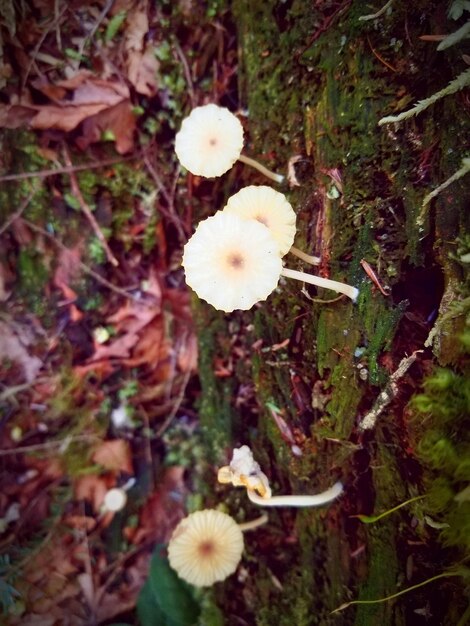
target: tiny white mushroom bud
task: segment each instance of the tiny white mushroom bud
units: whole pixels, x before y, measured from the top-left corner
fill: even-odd
[[[120,488],[113,488],[107,491],[105,495],[103,504],[106,511],[113,512],[117,512],[121,510],[125,507],[127,500],[127,495],[124,489]]]

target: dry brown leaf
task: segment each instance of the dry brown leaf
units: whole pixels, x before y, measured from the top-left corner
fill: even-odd
[[[107,482],[102,477],[95,475],[87,475],[79,478],[75,481],[74,488],[74,496],[76,500],[88,500],[92,505],[95,512],[98,512],[103,504],[105,495],[108,490]]]
[[[197,370],[198,362],[198,344],[196,335],[192,332],[189,332],[186,336],[178,350],[177,361],[179,369],[183,372],[191,372]]]
[[[126,22],[125,41],[125,47],[127,51],[142,51],[144,46],[144,39],[149,29],[149,25],[148,21],[146,3],[142,2],[135,10],[128,14]]]
[[[57,261],[57,265],[54,273],[53,282],[54,285],[63,291],[64,287],[69,287],[70,283],[74,282],[79,277],[80,271],[79,264],[83,241],[82,241],[73,248],[68,249],[66,248],[61,249]],[[64,297],[68,298],[70,296],[64,293]]]
[[[29,342],[24,340],[21,335],[16,334],[15,331],[21,332],[21,327],[17,325],[12,326],[0,320],[0,358],[9,360],[17,364],[21,367],[26,382],[33,382],[42,366],[42,362],[38,357],[30,355],[25,347]]]
[[[130,51],[128,57],[128,76],[129,80],[134,86],[138,93],[151,97],[157,93],[157,75],[159,68],[159,63],[155,56],[152,45],[148,44],[144,52],[136,51]]]
[[[152,274],[149,278],[147,292],[149,295],[153,296],[152,300],[139,302],[134,300],[128,302],[115,313],[107,318],[107,322],[115,325],[117,331],[122,334],[113,339],[110,343],[96,346],[95,352],[89,361],[96,361],[104,359],[115,358],[125,359],[130,358],[132,349],[137,345],[140,339],[140,332],[157,316],[161,316],[161,289],[156,277]]]
[[[154,54],[152,45],[144,42],[149,29],[146,3],[141,3],[137,9],[129,14],[127,18],[127,27],[125,33],[125,47],[127,54],[127,75],[129,80],[134,86],[137,92],[150,97],[156,94],[157,88],[157,75],[159,64]]]
[[[91,143],[100,141],[104,132],[109,131],[114,135],[116,149],[119,154],[124,154],[131,151],[134,147],[134,134],[136,127],[136,118],[132,110],[132,106],[130,100],[126,99],[112,107],[104,110],[84,120],[82,127],[82,136],[76,140],[77,145],[84,151]]]
[[[100,112],[108,106],[106,104],[98,103],[93,103],[76,106],[75,105],[67,106],[44,105],[43,107],[34,107],[37,111],[36,115],[31,119],[30,126],[34,129],[43,130],[52,128],[65,131],[70,131],[74,129],[85,119]]]
[[[88,127],[82,128],[81,139],[85,148],[91,143],[101,140],[102,131],[109,130],[115,134],[117,152],[124,153],[133,149],[133,135],[136,124],[131,105],[129,88],[122,82],[114,80],[105,80],[93,77],[89,71],[81,71],[70,79],[51,84],[43,80],[35,82],[35,87],[55,101],[50,104],[36,104],[26,101],[13,105],[0,105],[0,127],[15,128],[26,126],[40,130],[54,129],[69,132],[89,118],[95,119]]]
[[[117,439],[115,440],[105,441],[94,451],[92,458],[93,462],[102,466],[106,469],[112,471],[119,471],[126,472],[129,474],[133,474],[133,470],[130,447],[128,441],[121,439]]]
[[[138,530],[129,538],[136,544],[150,540],[160,543],[167,543],[175,527],[185,514],[183,503],[186,495],[186,487],[184,481],[184,468],[177,466],[173,466],[166,469],[162,480],[144,506],[140,514]]]

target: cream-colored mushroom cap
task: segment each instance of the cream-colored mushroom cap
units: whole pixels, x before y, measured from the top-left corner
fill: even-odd
[[[213,216],[202,221],[184,248],[183,261],[187,283],[198,295],[216,308],[228,312],[238,309],[248,310],[257,302],[265,300],[277,285],[282,267],[277,245],[268,228],[254,220],[245,220],[235,215],[220,211]]]
[[[244,546],[243,535],[241,530],[235,520],[228,515],[219,511],[210,509],[196,512],[183,519],[178,525],[174,531],[168,546],[169,563],[182,579],[195,586],[209,586],[226,578],[235,571],[241,558]]]
[[[245,219],[254,219],[268,227],[272,235],[278,244],[281,256],[285,255],[293,245],[296,229],[296,214],[284,195],[268,186],[246,186],[229,198],[224,212],[233,213]]]
[[[210,104],[193,109],[189,116],[183,120],[182,126],[175,139],[175,150],[180,163],[193,174],[205,177],[215,177],[220,176],[230,169],[240,156],[243,146],[243,128],[238,118],[227,109],[213,104]]]

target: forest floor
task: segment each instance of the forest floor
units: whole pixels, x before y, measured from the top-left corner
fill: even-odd
[[[89,3],[52,0],[0,2],[0,497],[0,622],[10,626],[199,624],[203,626],[462,625],[470,621],[468,556],[470,547],[470,386],[469,377],[470,315],[468,178],[469,96],[468,8],[464,2],[394,1],[377,16],[380,6],[353,0],[224,1],[99,0]],[[360,289],[356,303],[333,292],[283,279],[270,297],[250,310],[224,314],[198,298],[185,284],[181,250],[199,221],[223,208],[229,195],[250,184],[271,185],[286,195],[297,213],[296,247],[321,258],[316,269],[288,254],[285,265],[351,284]],[[234,447],[250,445],[275,494],[317,494],[340,480],[345,490],[336,503],[317,509],[272,509],[266,525],[245,535],[245,553],[235,575],[209,589],[194,589],[180,582],[167,563],[165,548],[176,525],[189,512],[216,507],[243,523],[260,514],[243,492],[217,483],[217,469],[228,464]],[[174,152],[174,136],[192,108],[212,101],[233,111],[244,125],[245,153],[288,177],[278,186],[240,162],[220,178],[205,179],[182,170]],[[411,119],[379,126],[380,118],[400,113],[458,80],[456,88]],[[126,505],[117,512],[105,508],[106,495],[114,488],[125,490]],[[445,36],[462,29],[462,34],[438,51]],[[426,197],[454,175],[454,179],[428,202]]]

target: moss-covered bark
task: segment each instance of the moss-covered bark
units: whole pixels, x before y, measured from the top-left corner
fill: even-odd
[[[458,71],[456,54],[436,54],[434,43],[420,41],[419,36],[449,29],[441,2],[397,3],[379,19],[362,22],[357,19],[371,8],[360,2],[345,2],[338,12],[338,3],[234,1],[233,6],[240,42],[240,96],[249,113],[247,152],[279,170],[294,156],[301,155],[295,170],[302,185],[284,190],[298,213],[297,247],[324,257],[320,271],[359,286],[360,295],[356,305],[342,300],[328,303],[329,293],[301,292],[298,285],[285,284],[255,311],[218,318],[209,353],[201,342],[203,387],[208,393],[201,408],[203,422],[222,406],[230,382],[237,423],[231,445],[250,444],[277,492],[317,492],[341,476],[346,486],[346,496],[327,511],[271,514],[271,528],[276,540],[271,557],[256,557],[256,540],[250,544],[253,597],[245,597],[247,614],[259,624],[404,624],[417,617],[413,611],[429,601],[419,592],[413,600],[360,606],[330,617],[330,612],[346,600],[384,597],[439,572],[431,554],[414,556],[411,523],[414,512],[422,520],[423,509],[409,507],[373,526],[363,527],[349,515],[384,511],[419,492],[420,471],[407,444],[407,430],[402,413],[405,398],[385,409],[374,432],[362,437],[357,430],[358,418],[369,409],[401,358],[422,347],[440,306],[441,319],[452,300],[458,299],[462,275],[449,255],[456,250],[456,239],[468,230],[463,180],[454,185],[423,213],[421,207],[424,196],[458,168],[462,156],[457,136],[468,130],[460,94],[446,99],[417,119],[395,126],[378,127],[378,119],[442,88]],[[228,347],[220,339],[231,335],[230,324],[244,325],[245,366],[222,384],[210,374],[209,361]],[[456,334],[464,323],[462,314],[437,325],[433,356],[444,364],[457,361],[461,350]],[[295,457],[272,418],[269,402],[278,408],[302,447],[302,457]],[[360,261],[366,260],[392,292],[384,297],[366,275]],[[248,405],[235,403],[242,387],[253,389]],[[444,595],[459,597],[457,582],[443,585]],[[243,172],[239,185],[266,182]],[[287,338],[290,345],[280,350],[269,348]],[[433,618],[446,624],[445,607]],[[229,608],[230,583],[222,600]],[[204,343],[209,318],[202,318]],[[218,398],[210,408],[209,396]],[[410,374],[420,377],[419,367]],[[287,257],[288,266],[298,265]]]

